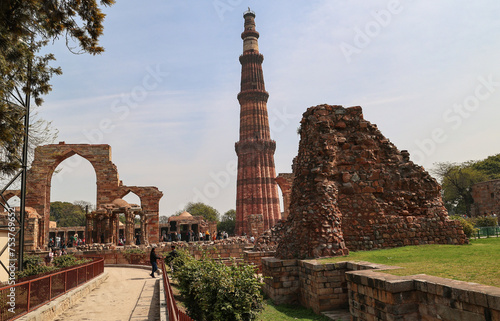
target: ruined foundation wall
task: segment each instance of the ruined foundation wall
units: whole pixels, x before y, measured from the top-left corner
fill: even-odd
[[[474,200],[474,203],[471,208],[472,212],[472,216],[477,216],[497,214],[495,215],[499,216],[500,212],[500,179],[497,179],[479,183],[472,186],[472,196]]]
[[[321,105],[307,109],[301,122],[299,152],[293,168],[295,179],[293,183],[289,217],[285,223],[284,233],[277,249],[277,258],[301,258],[345,254],[345,247],[353,251],[421,244],[463,244],[468,242],[458,221],[449,220],[440,193],[441,187],[423,168],[410,161],[408,152],[398,150],[378,129],[376,125],[364,120],[361,107],[344,108],[340,106]]]
[[[329,263],[313,260],[281,260],[274,258],[263,258],[262,262],[264,279],[263,291],[277,304],[299,304],[313,309],[315,313],[349,307],[352,320],[444,320],[448,321],[465,320],[500,320],[500,289],[495,287],[425,275],[398,276],[384,273],[379,270],[399,269],[398,267],[362,262],[347,262]]]

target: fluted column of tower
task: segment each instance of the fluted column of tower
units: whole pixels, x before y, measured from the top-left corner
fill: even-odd
[[[259,34],[255,28],[255,13],[249,9],[243,16],[245,20],[243,33],[240,35],[243,40],[243,54],[238,58],[242,66],[241,83],[241,89],[238,98],[240,106],[240,138],[235,147],[238,158],[237,195],[236,206],[236,233],[240,235],[244,233],[250,234],[250,227],[247,219],[250,214],[263,214],[264,228],[269,230],[276,222],[281,217],[274,161],[274,155],[276,144],[270,137],[270,131],[267,108],[267,102],[269,95],[265,89],[262,67],[263,55],[259,53],[258,42]]]

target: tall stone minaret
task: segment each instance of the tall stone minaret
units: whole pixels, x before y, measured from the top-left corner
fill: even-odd
[[[240,106],[240,139],[235,145],[236,153],[238,157],[237,195],[236,206],[236,224],[235,233],[240,235],[244,233],[251,234],[248,217],[253,214],[263,214],[264,230],[272,227],[281,216],[275,170],[274,155],[276,144],[270,137],[270,130],[267,109],[267,102],[269,95],[265,89],[262,69],[263,55],[259,53],[258,44],[259,33],[255,29],[255,13],[249,9],[243,16],[245,20],[243,33],[240,35],[243,40],[243,54],[238,58],[242,66],[241,89],[238,98]]]

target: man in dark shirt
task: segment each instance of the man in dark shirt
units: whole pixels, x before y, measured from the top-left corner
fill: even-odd
[[[150,253],[150,260],[152,267],[152,271],[150,275],[154,278],[155,277],[154,274],[158,269],[157,264],[157,259],[159,259],[159,258],[155,252],[155,247],[153,246]]]
[[[173,261],[178,255],[177,250],[176,252],[175,247],[173,244],[171,247],[172,250],[171,251],[166,258],[166,264],[167,262],[170,266],[172,272],[174,272]]]

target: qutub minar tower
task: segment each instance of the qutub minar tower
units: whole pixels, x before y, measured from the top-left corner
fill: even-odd
[[[243,33],[240,35],[243,40],[243,54],[238,58],[242,66],[241,81],[241,90],[237,97],[240,105],[240,135],[239,140],[235,145],[236,153],[238,157],[238,165],[235,233],[240,235],[244,233],[251,234],[248,218],[253,214],[262,214],[265,231],[270,228],[281,218],[275,169],[274,158],[276,142],[270,138],[270,130],[267,109],[267,102],[269,95],[265,88],[262,69],[263,55],[259,53],[258,44],[259,33],[255,30],[255,13],[249,9],[243,16],[245,20]]]

